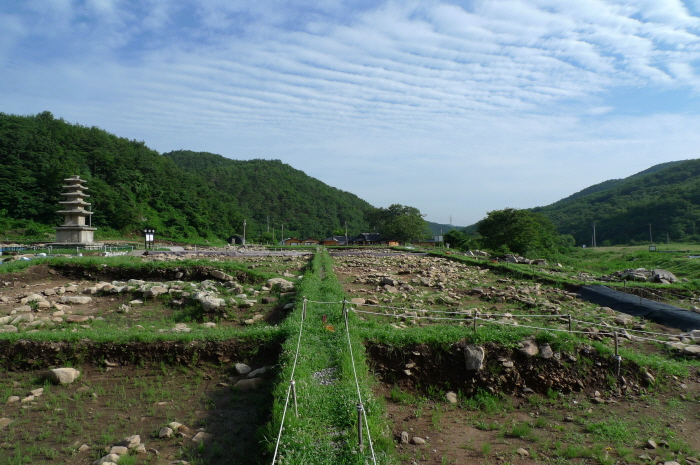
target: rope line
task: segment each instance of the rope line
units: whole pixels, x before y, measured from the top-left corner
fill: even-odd
[[[276,460],[283,430],[290,397],[292,386],[291,384],[294,379],[294,376],[296,368],[300,350],[301,339],[303,330],[304,318],[301,318],[297,346],[291,373],[289,385],[286,396],[285,404],[282,417],[272,461],[272,465],[276,464]],[[308,301],[304,303],[305,306]]]
[[[598,323],[590,322],[582,320],[576,320],[572,319],[572,322],[584,323],[584,324],[596,326],[601,326],[609,328],[618,328],[630,332],[635,332],[655,335],[668,337],[675,336],[677,335],[670,334],[653,332],[633,329],[621,328],[607,325],[607,324]]]
[[[583,323],[598,326],[604,326],[609,330],[605,332],[594,333],[589,331],[572,330],[555,328],[549,328],[526,325],[520,325],[520,324],[488,319],[475,316],[470,319],[462,319],[426,316],[398,315],[383,313],[364,311],[350,308],[353,312],[381,316],[398,317],[418,319],[457,321],[463,322],[476,320],[486,323],[496,324],[521,328],[536,329],[545,331],[562,332],[573,334],[582,334],[589,335],[596,334],[604,336],[613,336],[616,331],[620,335],[626,335],[634,338],[638,340],[643,340],[652,341],[664,344],[670,341],[642,337],[630,334],[627,331],[635,331],[668,337],[672,337],[676,335],[669,335],[661,333],[654,333],[637,330],[632,330],[579,320],[571,320],[579,323]]]
[[[362,412],[364,419],[365,426],[373,462],[376,465],[376,459],[371,436],[368,423],[366,411],[362,398],[361,392],[358,379],[350,336],[349,325],[348,313],[346,310],[344,317],[346,325],[346,331],[348,343],[348,347],[351,357],[352,366],[354,375],[358,398],[359,402],[362,407]]]
[[[341,304],[344,302],[342,301],[334,301],[330,302],[318,301],[306,300],[307,303],[322,304]]]

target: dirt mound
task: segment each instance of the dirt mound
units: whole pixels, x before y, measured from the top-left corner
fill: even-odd
[[[619,383],[614,376],[614,362],[612,357],[599,354],[592,346],[582,346],[574,353],[560,353],[548,359],[540,356],[529,356],[516,349],[507,348],[491,343],[484,344],[485,356],[482,369],[475,371],[466,370],[464,350],[466,343],[459,343],[446,348],[417,344],[399,348],[382,344],[367,344],[367,351],[372,369],[383,382],[395,384],[406,390],[428,392],[436,388],[443,391],[458,390],[469,396],[481,389],[494,393],[501,392],[510,395],[534,392],[545,394],[550,390],[566,393],[604,391],[612,389],[628,394],[638,394],[643,391],[645,384],[642,371],[636,363],[623,359]]]
[[[265,342],[257,341],[204,341],[182,342],[171,341],[149,342],[107,343],[84,340],[77,342],[55,342],[20,340],[14,343],[7,340],[0,340],[0,367],[11,370],[35,369],[66,364],[104,364],[105,360],[122,365],[137,365],[164,362],[168,364],[196,365],[201,362],[210,363],[227,363],[238,360],[245,359],[252,354],[262,363],[275,364],[281,349],[281,341],[275,340]]]

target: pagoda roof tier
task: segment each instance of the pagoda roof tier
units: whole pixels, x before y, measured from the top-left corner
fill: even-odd
[[[74,181],[76,180],[83,181],[85,180],[81,179],[79,175],[75,175],[68,178],[64,178],[64,181]]]
[[[78,192],[64,192],[66,193],[62,193],[59,195],[70,196],[77,196],[86,197],[90,197],[90,195],[85,194]]]
[[[74,209],[70,210],[63,210],[57,211],[57,213],[64,214],[74,214],[91,215],[94,213],[87,210],[79,209]]]
[[[90,205],[92,204],[83,201],[82,199],[78,198],[79,199],[60,201],[62,202],[58,202],[59,204],[68,205]]]
[[[53,229],[58,230],[72,230],[95,231],[98,229],[87,225],[84,226],[80,225],[74,225],[72,226],[58,226],[53,228]]]
[[[63,189],[74,190],[86,190],[90,189],[88,187],[77,184],[73,185],[63,185],[62,187]]]

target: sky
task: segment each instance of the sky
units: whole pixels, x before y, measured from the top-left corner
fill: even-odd
[[[607,179],[624,178],[659,163],[700,157],[700,0],[476,0],[470,1],[230,0],[3,0],[0,4],[0,113],[28,115],[49,111],[71,123],[99,127],[119,136],[141,141],[161,153],[181,149],[216,153],[232,159],[278,159],[332,186],[352,193],[379,208],[397,203],[418,208],[429,221],[463,226],[475,223],[493,210],[547,205]]]

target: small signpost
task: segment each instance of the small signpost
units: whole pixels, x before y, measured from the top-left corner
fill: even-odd
[[[154,241],[155,229],[149,228],[145,228],[143,232],[144,232],[145,248],[148,249],[150,244],[150,249],[154,249]]]

